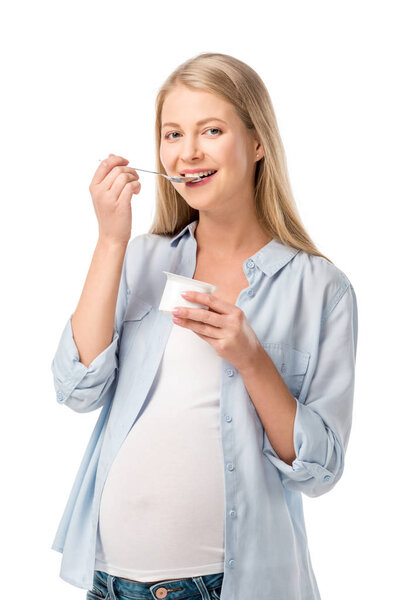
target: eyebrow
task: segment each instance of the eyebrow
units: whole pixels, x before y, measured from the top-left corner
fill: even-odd
[[[227,124],[225,121],[219,118],[214,117],[210,117],[201,120],[196,123],[196,125],[201,125],[210,121],[219,121],[223,123]],[[163,124],[162,127],[163,128],[167,126],[179,127],[180,125],[177,123],[169,122]]]

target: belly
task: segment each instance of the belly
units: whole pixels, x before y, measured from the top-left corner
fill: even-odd
[[[204,574],[223,571],[225,510],[224,463],[220,426],[220,394],[222,362],[212,347],[190,330],[174,325],[162,358],[150,399],[141,415],[129,432],[110,467],[101,496],[96,557],[100,570],[107,571],[107,566],[118,567],[118,575],[133,581],[159,581],[167,578],[181,578],[202,570]],[[207,377],[199,377],[199,371],[206,373]]]

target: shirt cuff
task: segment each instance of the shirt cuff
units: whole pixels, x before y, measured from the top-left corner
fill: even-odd
[[[300,402],[297,398],[293,396],[297,405],[294,426],[293,440],[296,456],[291,466],[280,459],[270,443],[267,435],[264,431],[264,439],[263,452],[275,466],[280,471],[283,485],[289,489],[297,491],[302,491],[309,495],[315,496],[327,491],[324,486],[333,482],[343,467],[342,462],[338,457],[343,457],[339,442],[333,433],[324,423],[321,417],[309,407]]]
[[[57,350],[51,365],[56,391],[56,398],[59,403],[65,403],[76,388],[82,389],[93,390],[104,384],[118,367],[118,363],[116,357],[116,353],[119,336],[118,332],[114,328],[113,338],[110,344],[92,361],[88,367],[79,361],[79,353],[73,337],[71,322],[72,314],[68,320],[63,330]]]

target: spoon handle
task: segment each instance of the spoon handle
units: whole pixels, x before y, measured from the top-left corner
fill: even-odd
[[[187,181],[187,178],[183,177],[177,177],[169,176],[165,174],[156,172],[154,171],[142,169],[141,168],[131,167],[135,170],[140,171],[151,173],[158,175],[160,175],[171,181],[182,183]],[[193,178],[197,181],[198,178],[194,175]]]
[[[162,175],[166,176],[165,175],[160,173],[148,170],[136,168],[134,167],[130,167],[136,170],[143,171],[156,174],[158,175]],[[100,161],[101,163],[101,159],[97,159]]]
[[[136,168],[137,167],[130,167],[136,170],[152,173],[159,175],[165,175],[157,172],[156,172],[148,170]]]

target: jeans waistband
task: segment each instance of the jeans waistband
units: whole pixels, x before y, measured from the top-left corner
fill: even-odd
[[[126,595],[145,600],[179,600],[200,594],[201,600],[214,600],[217,596],[212,594],[212,590],[221,586],[224,573],[211,574],[171,580],[171,579],[160,581],[153,583],[129,581],[123,578],[118,577],[105,572],[96,570],[95,574],[107,590],[106,600],[119,600],[120,596]]]

